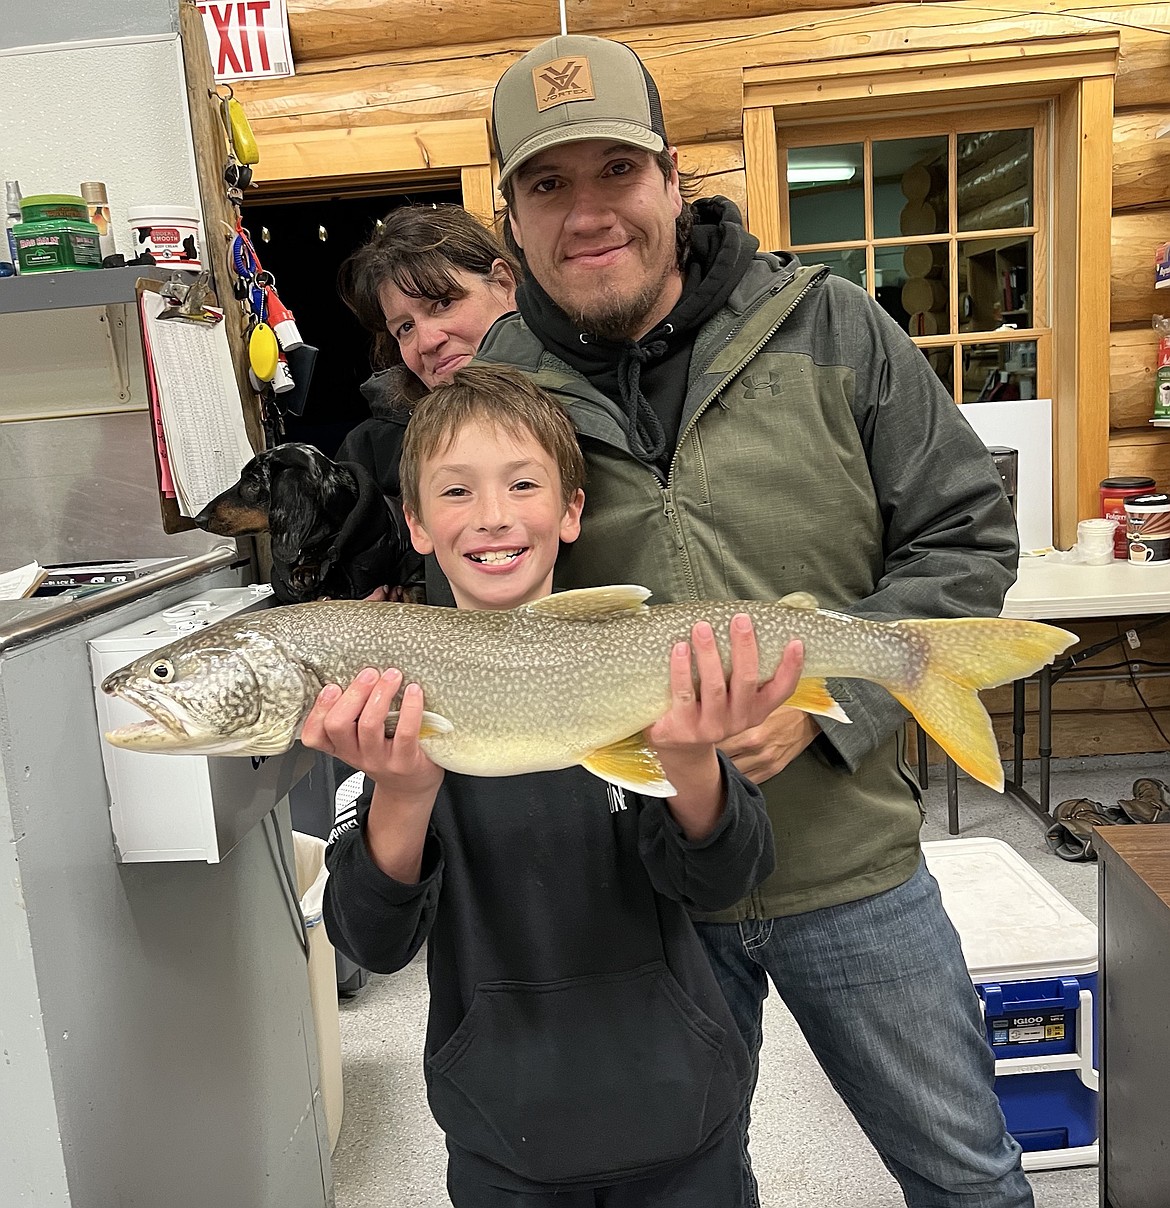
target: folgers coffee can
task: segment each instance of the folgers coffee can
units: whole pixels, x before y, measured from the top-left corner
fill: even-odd
[[[1127,499],[1125,505],[1127,520],[1128,555],[1130,563],[1146,564],[1170,562],[1170,495],[1162,493],[1147,493]]]
[[[1105,478],[1099,485],[1101,500],[1101,516],[1117,520],[1114,538],[1114,557],[1124,559],[1128,558],[1126,500],[1153,491],[1155,487],[1155,479],[1141,476]]]

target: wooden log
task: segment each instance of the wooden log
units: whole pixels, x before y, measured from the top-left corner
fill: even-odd
[[[1126,329],[1114,329],[1110,335],[1110,429],[1135,429],[1147,430],[1153,409],[1158,336],[1151,326]]]
[[[1170,199],[1170,138],[1157,138],[1158,131],[1170,125],[1170,108],[1162,108],[1115,114],[1113,129],[1112,203],[1114,211],[1162,203]]]
[[[747,197],[743,147],[741,141],[727,141],[686,144],[678,148],[680,169],[700,175],[699,196],[724,196],[736,204],[742,214],[746,213]]]
[[[946,228],[947,218],[945,206],[937,206],[926,201],[910,202],[902,208],[900,215],[900,230],[902,235],[924,235],[938,233]]]
[[[911,277],[904,283],[901,293],[902,304],[906,311],[912,315],[922,312],[946,312],[948,307],[949,287],[947,282],[939,278]]]
[[[447,0],[369,0],[288,0],[289,28],[294,61],[300,68],[313,61],[360,54],[389,52],[426,47],[435,48],[504,40],[519,30],[537,39],[559,33],[556,7],[543,0],[459,0],[455,4]]]
[[[1170,486],[1170,429],[1151,429],[1147,431],[1127,430],[1111,435],[1109,445],[1109,476],[1143,475],[1153,477],[1161,489]]]
[[[944,334],[949,331],[948,314],[944,311],[933,312],[926,311],[911,314],[908,329],[911,336],[928,336]]]
[[[962,217],[1006,195],[1030,190],[1032,175],[1032,141],[1030,135],[1025,141],[1017,139],[1012,146],[960,176],[957,181],[958,213]]]
[[[1153,313],[1167,313],[1166,290],[1154,290],[1154,252],[1157,246],[1166,240],[1170,231],[1170,206],[1115,214],[1112,219],[1111,234],[1110,326],[1150,323]]]
[[[638,51],[659,86],[669,135],[676,144],[738,138],[742,129],[743,70],[761,65],[801,65],[813,61],[854,59],[862,45],[866,54],[905,53],[955,45],[1011,45],[1084,32],[1085,22],[1057,15],[1007,14],[972,8],[970,21],[952,26],[940,24],[937,4],[915,7],[879,6],[854,10],[844,20],[756,17],[690,24],[646,26],[622,31],[621,39]],[[234,85],[238,97],[245,102],[257,136],[274,125],[317,130],[421,120],[489,117],[492,88],[506,67],[545,35],[531,36],[526,35],[490,43],[458,44],[451,40],[440,59],[433,48],[381,50],[312,61],[292,79],[242,81]],[[387,22],[400,19],[388,8]]]
[[[1103,20],[1119,22],[1121,30],[1121,38],[1118,70],[1115,80],[1115,108],[1144,108],[1164,97],[1165,82],[1170,74],[1170,41],[1165,32],[1158,31],[1168,29],[1165,5],[1141,5],[1123,9],[1107,8],[1087,11],[1085,15],[1100,16]],[[1155,26],[1155,28],[1133,28],[1139,25]]]
[[[982,164],[1011,149],[1018,140],[1018,136],[1014,131],[998,130],[959,135],[957,142],[957,163],[960,174],[969,174]]]
[[[1029,225],[1031,221],[1031,187],[1026,185],[968,212],[959,214],[960,228],[967,231],[999,229]]]
[[[947,273],[948,257],[946,245],[940,244],[923,244],[909,244],[903,250],[903,266],[908,276],[915,277],[941,277]]]
[[[945,169],[936,165],[914,164],[904,172],[901,179],[901,191],[909,202],[924,202],[930,195],[945,192]]]
[[[294,59],[300,67],[317,60],[350,55],[505,40],[521,29],[526,36],[549,37],[560,32],[556,6],[541,0],[457,0],[394,0],[288,0],[289,25]],[[648,9],[634,0],[574,0],[566,6],[566,22],[569,33],[618,32],[647,25]],[[823,0],[726,0],[718,6],[717,18],[737,21],[827,8]],[[662,0],[653,7],[654,24],[661,26],[707,21],[713,14],[708,0]],[[877,7],[886,0],[844,0],[836,8]]]

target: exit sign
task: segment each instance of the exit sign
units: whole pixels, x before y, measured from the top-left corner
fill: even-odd
[[[195,0],[207,34],[213,71],[217,82],[241,79],[289,76],[293,74],[286,0]]]

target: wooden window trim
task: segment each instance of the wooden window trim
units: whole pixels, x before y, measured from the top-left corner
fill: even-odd
[[[1037,350],[1037,392],[1040,397],[1050,397],[1051,340],[1048,249],[1050,170],[1048,131],[1051,119],[1051,103],[1007,103],[931,110],[895,118],[856,122],[837,119],[822,124],[807,120],[778,130],[778,176],[783,179],[786,153],[798,147],[862,143],[864,147],[865,231],[861,238],[836,240],[823,244],[797,243],[791,237],[790,190],[779,189],[780,236],[776,246],[794,250],[806,264],[815,261],[822,250],[865,247],[867,280],[873,280],[877,249],[922,244],[947,244],[950,331],[932,336],[913,336],[915,344],[922,349],[953,347],[953,390],[962,392],[962,355],[964,346],[1033,341]],[[982,129],[1026,128],[1034,131],[1033,154],[1036,186],[1034,220],[1029,226],[972,232],[958,231],[958,162],[955,130],[965,133]],[[872,144],[878,141],[936,135],[948,142],[948,229],[954,232],[876,237],[873,230]],[[1032,288],[1032,326],[1022,331],[959,330],[958,251],[976,242],[1025,235],[1033,242],[1033,283],[1043,283],[1043,289]],[[939,133],[942,126],[951,126],[950,133]]]
[[[765,247],[781,247],[781,197],[777,126],[825,122],[832,118],[892,117],[923,111],[1008,101],[1051,102],[1052,216],[1048,226],[1060,244],[1049,248],[1052,338],[1043,353],[1049,363],[1037,369],[1053,384],[1054,538],[1063,545],[1073,542],[1077,519],[1098,513],[1098,482],[1108,474],[1109,406],[1109,313],[1101,298],[1110,280],[1113,90],[1120,40],[1116,31],[1018,41],[1019,27],[989,30],[981,43],[963,43],[963,27],[939,31],[955,43],[927,51],[836,57],[744,69],[744,151],[749,227]]]
[[[345,129],[311,130],[265,134],[261,159],[254,169],[253,179],[269,195],[303,190],[306,185],[316,189],[326,182],[333,188],[357,188],[393,177],[395,187],[438,181],[458,181],[462,189],[464,207],[486,224],[494,222],[494,185],[489,134],[486,119],[451,120],[349,127]]]

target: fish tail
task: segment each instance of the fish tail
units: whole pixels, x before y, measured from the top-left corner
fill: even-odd
[[[991,720],[977,692],[1028,676],[1047,664],[1077,640],[1076,634],[1038,622],[995,618],[900,621],[897,627],[912,634],[921,653],[917,663],[921,670],[913,684],[885,685],[957,765],[977,780],[1001,792],[1005,779]]]

